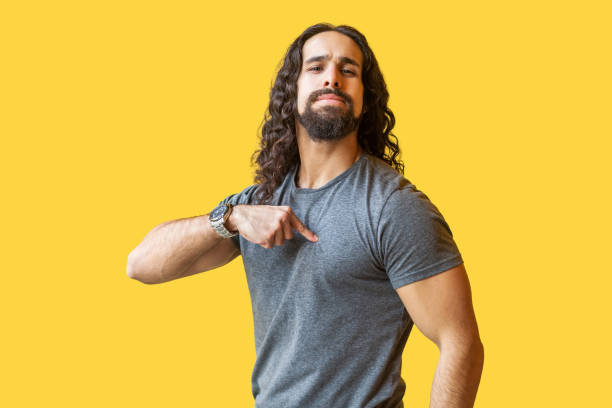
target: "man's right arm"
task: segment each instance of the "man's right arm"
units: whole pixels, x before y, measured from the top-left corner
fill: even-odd
[[[230,238],[223,238],[210,226],[207,214],[202,216],[176,220],[163,223],[151,230],[140,244],[128,255],[127,272],[129,277],[148,284],[161,283],[213,269],[225,265],[241,253]],[[225,226],[229,231],[239,231],[241,236],[248,241],[266,248],[282,245],[286,239],[293,239],[293,228],[313,242],[318,241],[318,237],[302,223],[288,206],[254,205],[241,205],[234,206]]]
[[[127,266],[127,273],[129,277],[148,284],[155,284],[169,281],[209,270],[225,265],[238,256],[240,252],[231,239],[221,237],[209,224],[209,213],[205,215],[165,222],[152,229],[138,246],[128,255]],[[225,226],[231,229],[232,213]]]

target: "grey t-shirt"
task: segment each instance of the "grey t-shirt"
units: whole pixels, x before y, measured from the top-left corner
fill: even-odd
[[[319,237],[318,242],[311,242],[294,230],[294,238],[268,250],[238,235],[231,238],[241,251],[253,310],[256,357],[251,379],[256,408],[403,408],[402,400],[406,386],[401,376],[402,351],[414,325],[395,289],[447,270],[463,262],[448,225],[434,204],[408,180],[379,158],[364,152],[352,166],[323,186],[315,189],[297,188],[295,183],[296,165],[275,192],[271,205],[288,205],[305,225]],[[221,203],[254,204],[254,194],[258,185],[253,184],[239,193],[228,196]]]

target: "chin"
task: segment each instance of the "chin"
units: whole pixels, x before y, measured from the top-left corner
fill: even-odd
[[[313,110],[316,111],[334,113],[344,114],[346,110],[346,106],[328,105],[324,105],[316,108]]]

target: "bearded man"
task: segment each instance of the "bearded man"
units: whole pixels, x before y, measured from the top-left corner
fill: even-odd
[[[254,320],[256,355],[251,384],[256,408],[348,408],[402,408],[406,385],[401,376],[402,352],[414,324],[441,350],[431,392],[431,407],[473,407],[485,356],[473,309],[470,286],[462,258],[448,225],[435,204],[404,176],[397,139],[391,132],[396,120],[387,105],[389,95],[378,63],[364,36],[353,27],[318,24],[307,28],[289,47],[270,94],[270,101],[262,129],[261,148],[253,154],[257,167],[254,184],[221,200],[216,208],[204,215],[167,222],[155,227],[128,257],[128,276],[145,283],[160,283],[218,268],[241,254],[250,292]]]

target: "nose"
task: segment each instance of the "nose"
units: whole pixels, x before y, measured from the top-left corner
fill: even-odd
[[[331,86],[334,88],[340,88],[340,77],[336,68],[334,64],[331,64],[330,69],[327,70],[327,73],[324,82],[324,87],[328,87]]]

